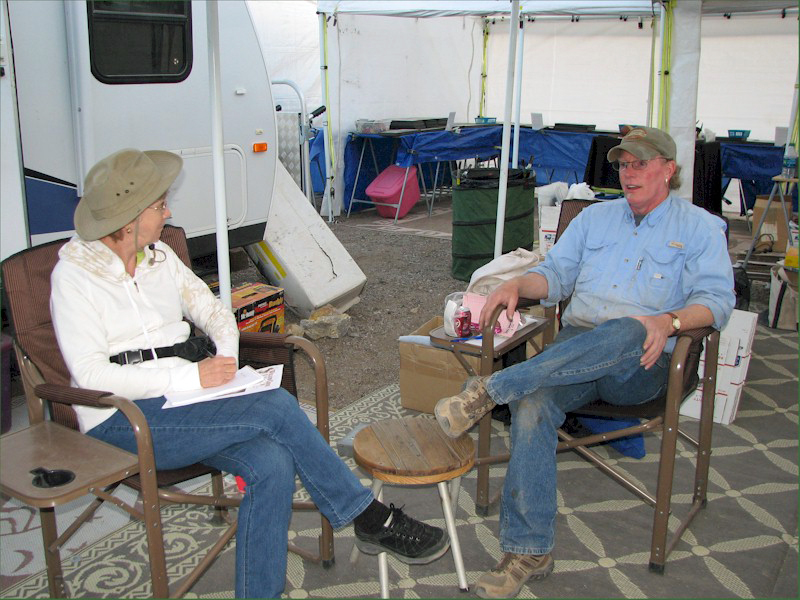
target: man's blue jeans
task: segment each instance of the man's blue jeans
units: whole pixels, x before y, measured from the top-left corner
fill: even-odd
[[[297,473],[315,503],[335,528],[348,524],[369,505],[373,498],[372,494],[339,458],[299,407],[296,398],[281,388],[271,391],[163,410],[164,397],[136,401],[146,418],[153,438],[157,469],[178,468],[199,462],[242,477],[248,486],[238,512],[238,528],[236,536],[236,596],[240,598],[279,597],[285,586],[288,537],[292,498]],[[132,430],[126,418],[119,411],[87,433],[92,436],[134,453],[136,446]]]
[[[556,483],[556,464],[557,428],[563,423],[566,413],[596,399],[619,405],[641,404],[662,394],[666,388],[670,355],[663,353],[648,371],[639,365],[646,333],[644,326],[635,319],[623,318],[608,321],[593,329],[567,326],[560,331],[555,341],[540,354],[526,361],[494,373],[487,381],[487,391],[496,404],[508,404],[512,414],[511,436],[512,450],[501,501],[500,526],[500,543],[502,551],[523,554],[547,554],[554,547],[554,525],[557,508]]]

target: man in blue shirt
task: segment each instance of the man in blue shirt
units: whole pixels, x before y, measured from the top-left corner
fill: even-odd
[[[606,156],[619,171],[625,198],[591,205],[574,219],[539,267],[501,285],[488,298],[480,318],[482,329],[497,306],[504,305],[510,318],[522,296],[552,304],[571,296],[555,341],[540,355],[485,377],[470,378],[462,394],[438,401],[435,416],[446,433],[457,438],[497,404],[509,404],[512,414],[512,453],[501,499],[500,538],[503,560],[478,580],[475,592],[483,598],[514,597],[527,580],[545,578],[553,569],[554,526],[556,511],[556,432],[566,413],[598,398],[614,404],[641,404],[661,395],[666,390],[668,369],[676,334],[682,329],[725,325],[734,306],[733,279],[723,221],[671,192],[680,186],[675,143],[666,132],[641,126],[630,131]]]

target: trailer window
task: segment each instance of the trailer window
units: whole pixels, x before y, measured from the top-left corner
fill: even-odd
[[[99,81],[110,84],[141,83],[172,83],[184,80],[190,73],[192,64],[191,1],[131,0],[97,0],[87,2],[91,67],[92,73]]]

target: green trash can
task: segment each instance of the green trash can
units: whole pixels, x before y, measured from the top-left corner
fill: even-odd
[[[468,282],[474,271],[492,260],[494,255],[500,170],[493,168],[472,168],[461,172],[452,192],[452,258],[451,273],[454,278]],[[504,254],[521,247],[532,251],[534,240],[534,198],[535,176],[532,172],[509,168],[507,188],[503,248]]]

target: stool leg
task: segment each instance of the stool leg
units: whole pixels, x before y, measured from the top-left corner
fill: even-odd
[[[461,551],[454,518],[448,486],[447,482],[438,482],[438,487],[439,491],[448,532],[450,539],[451,547],[460,589],[465,592],[469,590],[466,578]]]
[[[374,497],[380,501],[382,501],[382,487],[383,481],[374,478],[371,488]],[[350,560],[351,566],[356,564],[361,553],[360,552],[355,542],[351,551]]]
[[[451,504],[454,514],[457,510],[458,504],[458,498],[460,493],[461,485],[461,477],[456,477],[450,481],[450,487],[449,489],[451,497]]]
[[[386,552],[381,552],[378,556],[379,578],[381,593],[381,598],[389,598],[388,571],[388,556]],[[371,488],[374,496],[377,500],[382,502],[383,497],[382,490],[383,482],[378,479],[374,479]],[[352,552],[351,550],[350,563],[354,565],[357,562],[360,552],[354,541]]]

